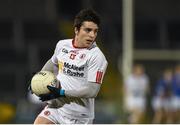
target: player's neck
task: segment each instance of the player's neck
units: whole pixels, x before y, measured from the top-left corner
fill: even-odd
[[[79,42],[77,37],[75,37],[72,42],[73,47],[76,48],[85,48],[87,47],[83,47]]]

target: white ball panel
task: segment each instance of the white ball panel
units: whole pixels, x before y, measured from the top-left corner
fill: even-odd
[[[56,78],[54,74],[48,71],[40,71],[40,72],[34,75],[31,81],[31,86],[32,90],[36,95],[45,94],[49,93],[49,89],[48,91],[47,86],[48,85],[56,86]]]

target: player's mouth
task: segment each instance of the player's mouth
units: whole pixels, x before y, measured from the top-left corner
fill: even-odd
[[[94,41],[89,39],[85,41],[89,42],[87,43],[92,43]]]

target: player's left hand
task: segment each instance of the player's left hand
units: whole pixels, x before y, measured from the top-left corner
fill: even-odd
[[[38,96],[41,98],[38,98],[42,101],[45,101],[55,99],[59,97],[65,97],[65,91],[62,89],[61,89],[54,87],[48,85],[47,87],[50,91],[52,93],[46,94],[42,94]]]

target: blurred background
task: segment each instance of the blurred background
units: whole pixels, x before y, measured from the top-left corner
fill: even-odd
[[[75,15],[83,8],[93,8],[98,12],[102,19],[102,23],[97,41],[98,45],[104,53],[109,63],[102,87],[96,101],[96,117],[94,123],[111,124],[133,123],[129,117],[131,113],[126,110],[124,86],[126,79],[131,74],[134,64],[141,64],[148,79],[148,92],[144,97],[146,101],[143,118],[139,123],[153,123],[156,111],[153,109],[152,102],[154,95],[157,81],[159,80],[166,68],[171,68],[174,75],[175,73],[175,68],[180,62],[180,1],[178,0],[0,0],[0,70],[0,81],[1,85],[0,90],[0,123],[31,124],[36,116],[40,111],[44,104],[40,103],[29,98],[27,89],[33,72],[39,71],[45,63],[52,55],[56,44],[60,39],[73,38],[73,20]],[[180,123],[178,120],[171,120],[169,123]],[[160,122],[165,124],[165,119]],[[137,84],[137,88],[141,88],[141,86]],[[157,120],[155,123],[161,123]]]

